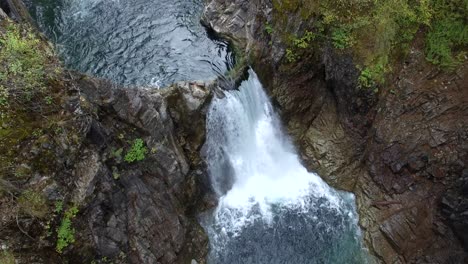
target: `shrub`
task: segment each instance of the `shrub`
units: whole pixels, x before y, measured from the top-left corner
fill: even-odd
[[[296,53],[298,48],[305,49],[310,47],[313,40],[320,41],[330,39],[335,49],[342,49],[353,47],[352,54],[357,64],[364,68],[359,81],[362,87],[367,86],[372,86],[384,79],[383,75],[391,69],[391,65],[409,52],[410,47],[419,29],[426,29],[425,44],[425,54],[428,61],[446,69],[454,69],[466,60],[468,41],[468,25],[466,21],[468,10],[466,0],[390,0],[386,1],[364,0],[321,0],[273,0],[273,24],[283,25],[275,28],[278,34],[288,46],[289,51],[285,51],[288,62],[295,62],[299,57]],[[291,37],[289,31],[294,30],[288,22],[291,15],[300,15],[303,19],[313,23],[307,29],[314,33],[315,37],[309,40],[303,38]],[[328,34],[324,39],[321,34]]]
[[[23,192],[19,198],[18,197],[18,202],[19,206],[22,211],[23,212],[31,216],[39,218],[43,218],[47,215],[48,211],[48,206],[47,206],[45,197],[40,193],[35,191],[30,190],[26,190],[28,191]]]
[[[46,74],[44,66],[47,64],[47,57],[43,48],[41,48],[40,40],[35,35],[30,32],[22,30],[19,26],[13,25],[9,25],[5,33],[0,33],[0,107],[4,109],[10,105],[21,105],[27,108],[33,108],[34,102],[33,98],[40,96],[45,96],[46,88],[45,84]]]
[[[427,35],[425,51],[427,60],[434,64],[438,65],[445,69],[452,70],[462,63],[465,59],[466,53],[466,48],[468,44],[468,25],[466,22],[466,18],[468,15],[468,5],[463,9],[463,4],[467,5],[461,0],[450,1],[448,0],[434,0],[435,17],[431,26],[431,28]]]
[[[365,88],[369,89],[372,88],[376,88],[377,84],[383,84],[385,80],[385,74],[388,70],[383,62],[379,62],[381,63],[374,64],[371,66],[366,67],[362,70],[360,75],[358,79],[358,84],[360,88]],[[378,91],[376,90],[374,89],[374,91]]]
[[[77,206],[73,206],[66,211],[59,227],[57,230],[57,239],[56,250],[58,253],[62,253],[64,248],[65,248],[69,245],[75,242],[75,230],[72,226],[72,219],[75,218],[75,217],[78,212]]]
[[[136,161],[140,161],[144,159],[148,151],[146,147],[144,145],[144,141],[141,139],[136,139],[133,143],[132,147],[131,148],[127,153],[124,158],[125,161],[129,163],[135,162]]]
[[[352,46],[352,39],[348,31],[342,28],[336,28],[332,31],[332,35],[331,37],[333,46],[338,49],[344,49],[349,47]]]

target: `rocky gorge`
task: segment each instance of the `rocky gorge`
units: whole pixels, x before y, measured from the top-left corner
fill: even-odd
[[[378,93],[358,87],[359,69],[350,52],[336,51],[330,41],[305,53],[299,62],[290,64],[286,58],[288,46],[282,41],[281,28],[299,36],[304,33],[309,25],[317,22],[314,18],[304,19],[299,7],[288,12],[285,0],[281,12],[286,12],[287,20],[278,20],[274,4],[282,1],[226,1],[213,0],[208,3],[203,16],[204,23],[222,36],[229,39],[245,56],[259,75],[276,104],[302,155],[303,162],[311,170],[317,171],[328,183],[337,188],[351,191],[356,195],[360,221],[366,244],[378,263],[463,263],[467,261],[466,235],[467,177],[468,79],[468,73],[465,61],[455,72],[447,73],[438,69],[425,61],[420,42],[414,41],[406,59],[399,61],[394,72]]]
[[[6,121],[2,121],[2,176],[0,180],[1,206],[0,242],[2,253],[0,257],[0,263],[88,263],[112,261],[116,263],[189,263],[193,258],[203,262],[207,249],[207,238],[195,217],[200,209],[209,205],[210,188],[206,178],[205,166],[198,152],[204,142],[205,110],[213,93],[211,87],[215,83],[195,82],[180,82],[162,90],[150,89],[124,88],[107,81],[90,77],[74,71],[61,70],[62,65],[52,62],[57,69],[58,75],[47,81],[55,90],[49,93],[57,94],[59,109],[45,115],[33,113],[36,125],[43,128],[31,131],[30,123],[24,123],[28,130],[27,135],[17,141],[13,139],[25,129],[21,124],[10,126]],[[17,23],[28,23],[21,14],[13,11],[24,7],[21,1],[10,1],[2,7],[11,18],[2,17],[2,27]],[[68,241],[70,247],[61,250],[55,241],[60,239],[59,231],[72,208],[77,208],[70,220],[74,227],[65,231],[73,235]],[[144,143],[144,160],[133,163],[125,155],[140,138]],[[55,133],[47,126],[52,119],[59,119]],[[12,158],[8,153],[15,149]]]
[[[398,63],[378,92],[359,88],[358,80],[360,72],[352,54],[335,49],[330,42],[305,52],[297,63],[290,63],[285,59],[287,48],[280,33],[267,33],[267,26],[282,27],[300,36],[315,19],[305,19],[295,11],[289,13],[287,25],[275,22],[273,2],[261,0],[240,0],[228,1],[212,0],[207,2],[202,19],[204,24],[221,37],[229,40],[236,51],[239,73],[249,65],[257,72],[273,101],[307,168],[318,173],[332,186],[355,194],[365,244],[377,263],[465,263],[468,257],[468,167],[468,72],[465,61],[455,72],[444,72],[426,61],[417,38],[413,43],[409,55]],[[7,157],[13,148],[15,156],[8,161],[8,170],[2,168],[0,181],[1,217],[0,234],[1,260],[8,263],[130,263],[204,263],[208,250],[208,238],[196,219],[197,215],[215,204],[203,159],[199,153],[205,141],[205,116],[212,97],[223,93],[216,87],[225,86],[223,82],[180,82],[164,89],[124,88],[110,82],[65,69],[48,84],[55,89],[60,106],[53,116],[60,121],[42,134],[25,136],[18,141],[2,141],[2,156]],[[57,234],[53,231],[60,228],[69,208],[79,208],[72,222],[76,232],[73,242],[59,254],[56,249]],[[28,23],[22,2],[10,0],[2,3],[0,14],[3,29],[10,23]],[[145,159],[129,163],[125,158],[139,138],[144,142]],[[19,202],[27,189],[39,194],[43,213],[33,213],[38,205]],[[1,125],[6,139],[21,129],[6,122]],[[36,121],[45,122],[44,116],[38,115]],[[59,211],[57,203],[64,205]]]

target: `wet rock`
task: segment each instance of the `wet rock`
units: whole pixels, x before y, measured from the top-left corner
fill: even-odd
[[[197,206],[198,199],[202,197],[196,177],[202,177],[205,172],[203,163],[199,155],[199,150],[204,140],[205,130],[205,107],[209,101],[211,94],[205,83],[179,83],[171,87],[159,90],[129,89],[120,89],[107,82],[93,79],[81,78],[79,82],[88,101],[100,108],[97,114],[99,118],[92,125],[88,136],[92,146],[99,147],[101,157],[108,156],[107,151],[121,148],[118,135],[125,131],[128,137],[130,133],[143,138],[149,150],[144,160],[135,166],[124,163],[115,164],[113,158],[106,160],[100,169],[98,164],[102,158],[97,158],[94,152],[76,167],[81,180],[77,180],[77,188],[75,195],[79,201],[86,200],[91,202],[82,218],[90,228],[83,236],[83,242],[89,236],[93,242],[88,246],[97,249],[98,254],[114,258],[124,251],[129,263],[180,263],[182,257],[202,259],[206,251],[206,238],[200,227],[196,221],[188,217],[185,212],[196,209],[189,206]],[[197,240],[199,246],[187,245]],[[200,172],[194,174],[191,169]]]
[[[355,193],[365,240],[372,254],[382,263],[463,263],[468,257],[465,234],[466,222],[463,218],[467,191],[465,182],[459,180],[465,172],[468,160],[466,143],[468,139],[468,88],[468,69],[465,62],[456,73],[443,73],[426,62],[420,47],[414,47],[406,60],[390,78],[378,94],[357,88],[356,82],[359,72],[350,55],[345,52],[337,53],[327,42],[318,49],[309,49],[297,63],[285,63],[284,56],[286,47],[278,34],[266,34],[264,24],[275,22],[271,12],[271,2],[262,0],[246,1],[230,1],[210,0],[203,16],[204,23],[220,35],[228,38],[239,48],[245,51],[250,61],[276,105],[308,169],[317,171],[328,183],[340,189],[351,190]],[[278,25],[284,31],[299,37],[314,22],[313,18],[306,21],[298,14],[290,11],[287,23]],[[387,199],[399,202],[376,208],[372,206],[373,202]]]

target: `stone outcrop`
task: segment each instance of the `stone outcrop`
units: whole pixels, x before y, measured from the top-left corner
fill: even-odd
[[[200,156],[200,150],[205,139],[205,113],[217,84],[201,82],[180,82],[164,89],[124,88],[107,81],[63,69],[57,64],[57,76],[48,83],[50,93],[60,98],[60,104],[55,112],[39,115],[32,113],[34,121],[42,122],[40,132],[26,131],[25,136],[12,146],[19,155],[10,161],[12,169],[0,166],[0,262],[38,263],[204,263],[208,248],[208,239],[196,218],[200,211],[212,206],[212,192],[208,180],[204,162]],[[14,23],[24,23],[25,29],[31,21],[21,0],[1,1],[0,17],[1,27]],[[58,233],[70,208],[77,208],[76,217],[69,218],[72,224],[60,232],[71,234],[72,242],[61,250],[57,249]],[[143,157],[135,161],[126,157],[137,140],[143,141]]]
[[[246,57],[266,87],[282,116],[290,133],[299,149],[304,163],[311,170],[315,170],[334,187],[355,192],[365,241],[376,262],[389,263],[462,263],[467,260],[468,252],[465,233],[468,226],[466,220],[467,200],[466,181],[468,114],[468,71],[465,63],[454,73],[445,73],[426,63],[419,44],[415,42],[410,54],[395,70],[393,75],[379,93],[357,88],[358,71],[351,56],[345,53],[336,53],[330,44],[312,48],[296,63],[288,63],[285,58],[286,48],[277,33],[268,34],[265,29],[266,23],[272,25],[272,1],[259,0],[251,1],[242,0],[228,1],[212,0],[207,3],[203,17],[204,23],[220,35],[228,39],[241,50],[245,51]],[[292,34],[301,35],[314,20],[304,21],[299,14],[288,14],[288,23],[280,26]]]
[[[76,203],[85,205],[80,220],[89,227],[81,229],[80,239],[85,245],[77,245],[76,252],[82,255],[82,248],[89,248],[101,255],[110,258],[117,258],[123,253],[129,263],[189,263],[192,258],[202,260],[206,250],[207,238],[195,219],[196,203],[204,192],[200,188],[205,173],[203,163],[198,154],[204,139],[204,109],[209,101],[211,94],[205,83],[180,83],[162,90],[120,89],[107,82],[83,76],[76,80],[77,85],[81,88],[82,98],[97,107],[87,135],[89,142],[76,166],[73,197]],[[125,148],[125,141],[130,141],[132,137],[142,138],[148,149],[146,158],[136,164],[128,164],[116,152],[120,148]]]
[[[13,256],[18,263],[62,263],[66,260],[70,263],[112,262],[117,263],[189,263],[193,260],[203,264],[207,251],[208,239],[196,219],[197,214],[212,202],[204,163],[199,154],[205,135],[205,114],[212,95],[210,83],[198,82],[182,82],[161,90],[119,87],[108,81],[93,78],[79,73],[66,71],[56,82],[64,92],[62,109],[59,116],[63,123],[52,132],[38,138],[30,137],[17,146],[23,154],[16,159],[22,162],[18,165],[24,173],[20,181],[11,181],[2,174],[1,186],[0,253],[7,252]],[[63,212],[74,206],[79,210],[71,225],[75,230],[74,241],[59,254],[56,249],[57,233],[64,216]],[[37,197],[44,197],[45,215],[31,217],[31,212],[25,214],[14,197],[21,194],[25,190],[33,190]],[[131,162],[125,158],[136,139],[141,139],[146,149],[143,160]],[[61,202],[60,209],[53,205]],[[6,259],[0,254],[0,262]],[[12,195],[3,195],[5,190]]]

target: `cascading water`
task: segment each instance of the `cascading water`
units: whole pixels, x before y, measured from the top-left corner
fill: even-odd
[[[218,264],[243,263],[267,264],[284,263],[292,264],[313,263],[365,263],[365,254],[362,249],[354,204],[354,198],[351,194],[335,191],[328,186],[316,175],[308,172],[300,163],[294,148],[282,131],[280,123],[254,72],[250,71],[250,78],[243,82],[239,90],[226,92],[226,98],[214,98],[207,119],[207,141],[204,148],[214,189],[219,194],[219,205],[214,211],[203,216],[202,223],[209,235],[211,249],[208,262]],[[68,66],[127,85],[148,85],[163,86],[178,80],[209,79],[228,70],[230,66],[230,56],[225,43],[210,40],[202,26],[198,23],[203,4],[203,0],[125,0],[26,0],[39,26],[56,44]]]
[[[234,263],[246,264],[251,263],[261,264],[286,263],[296,264],[309,263],[366,263],[365,256],[357,224],[357,218],[353,194],[335,191],[322,181],[318,175],[308,172],[301,164],[292,144],[282,131],[280,123],[255,73],[250,69],[248,80],[244,81],[238,90],[227,92],[225,98],[215,98],[210,107],[207,118],[207,140],[204,148],[204,152],[213,186],[219,197],[218,207],[212,212],[202,216],[202,223],[210,238],[210,248],[209,263],[223,264]]]

